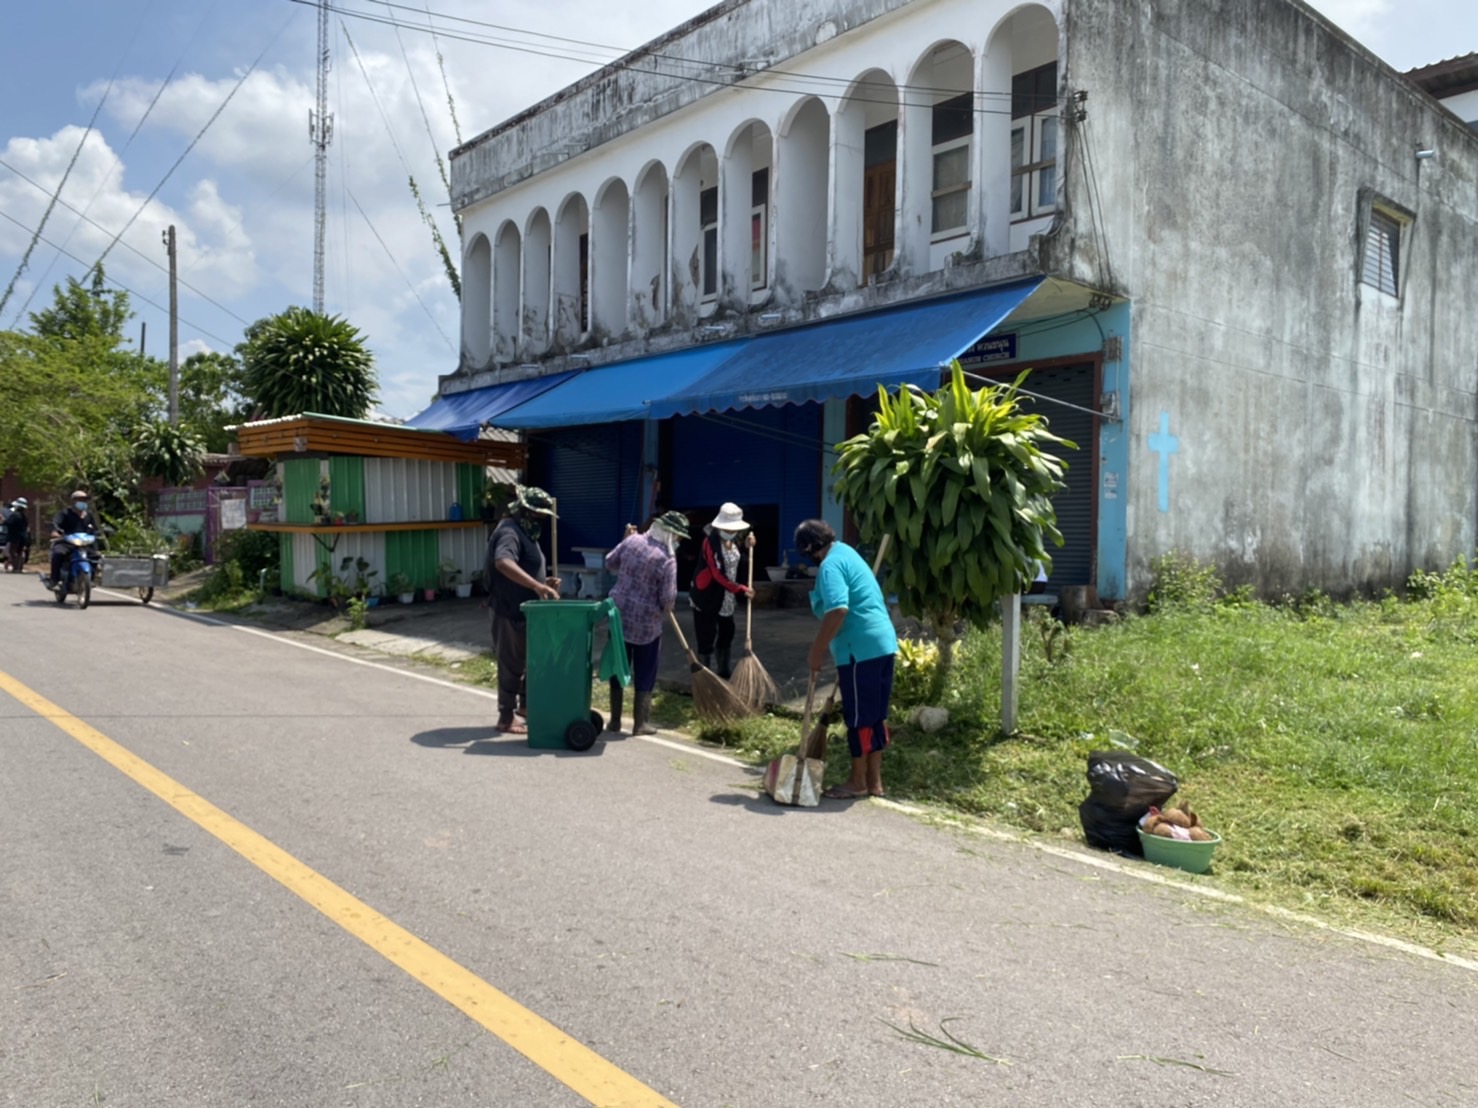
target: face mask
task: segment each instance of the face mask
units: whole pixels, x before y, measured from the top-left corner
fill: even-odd
[[[73,509],[79,512],[85,512],[88,506],[86,501],[79,501],[73,503]]]
[[[542,530],[542,521],[537,517],[520,517],[519,524],[525,532],[530,537],[536,540],[541,536]]]

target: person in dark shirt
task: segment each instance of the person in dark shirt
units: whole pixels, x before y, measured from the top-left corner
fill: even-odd
[[[514,713],[524,702],[526,665],[526,619],[520,605],[534,599],[558,599],[560,580],[550,573],[538,541],[544,517],[554,515],[554,502],[547,492],[534,487],[516,486],[514,499],[489,537],[483,574],[490,592],[491,632],[497,664],[498,708],[497,730],[508,734],[526,734],[527,726]]]
[[[14,561],[17,573],[29,556],[31,541],[29,527],[28,501],[22,496],[13,501],[9,509],[3,512],[3,519],[6,535],[4,554],[9,561]]]
[[[89,509],[88,497],[85,491],[77,490],[70,497],[70,506],[57,513],[52,524],[51,573],[49,585],[54,588],[59,580],[65,579],[66,560],[70,557],[71,547],[61,539],[70,534],[85,533],[96,536],[98,532],[95,518]]]

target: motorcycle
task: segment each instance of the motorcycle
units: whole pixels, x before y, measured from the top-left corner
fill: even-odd
[[[64,578],[51,587],[58,604],[65,604],[69,595],[77,595],[81,609],[86,609],[90,603],[92,586],[98,570],[97,536],[87,533],[75,533],[64,536],[60,541],[70,547],[64,568]],[[46,575],[41,574],[42,584],[49,584]]]

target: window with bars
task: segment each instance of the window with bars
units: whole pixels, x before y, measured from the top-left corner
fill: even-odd
[[[1360,281],[1394,297],[1399,296],[1400,280],[1400,269],[1402,262],[1402,237],[1406,224],[1396,215],[1372,204],[1369,213],[1369,223],[1365,239]]]

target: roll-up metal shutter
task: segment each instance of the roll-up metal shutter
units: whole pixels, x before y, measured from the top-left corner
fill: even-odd
[[[643,524],[645,514],[639,502],[642,434],[641,423],[632,421],[615,424],[594,425],[535,433],[530,440],[530,468],[532,482],[558,498],[560,562],[579,563],[574,547],[612,548],[621,541],[625,523]]]
[[[819,513],[822,469],[830,464],[830,455],[823,459],[821,438],[822,408],[818,403],[805,404],[673,418],[672,423],[669,503],[680,510],[713,509],[730,500],[740,505],[755,528],[759,565],[779,564],[798,523]]]
[[[1085,409],[1095,409],[1095,366],[1089,363],[1036,370],[1028,376],[1022,387],[1051,400],[1023,397],[1023,409],[1041,413],[1047,419],[1049,431],[1078,445],[1076,450],[1060,449],[1057,453],[1068,465],[1065,479],[1068,487],[1052,499],[1058,526],[1065,540],[1062,548],[1047,547],[1054,560],[1048,588],[1094,584],[1096,541],[1096,461],[1098,454],[1098,419]],[[1078,406],[1074,409],[1050,401],[1058,400]]]

